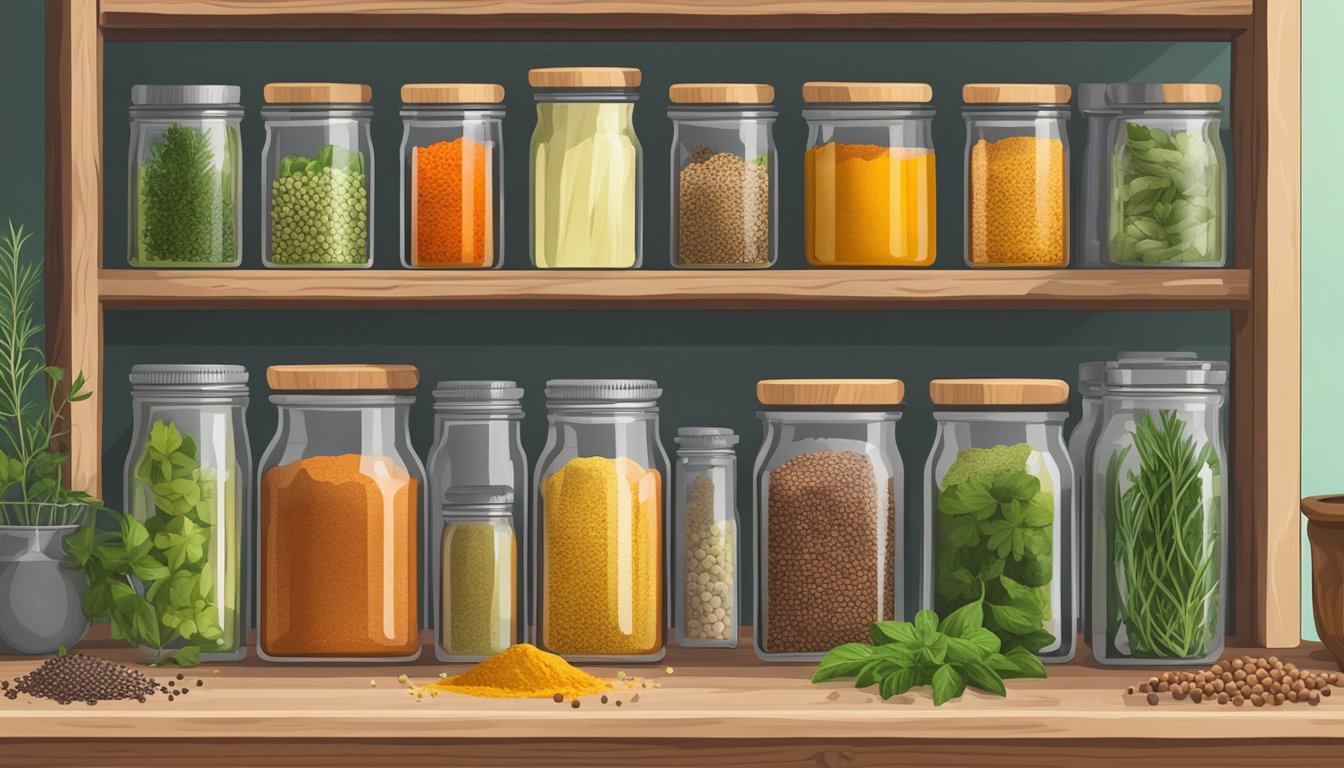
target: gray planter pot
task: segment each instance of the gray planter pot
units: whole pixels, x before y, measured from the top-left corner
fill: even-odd
[[[63,543],[66,537],[78,530],[80,526],[0,526],[0,653],[52,654],[62,646],[71,647],[83,637],[89,625],[82,610],[82,600],[87,584],[83,574],[67,566]]]

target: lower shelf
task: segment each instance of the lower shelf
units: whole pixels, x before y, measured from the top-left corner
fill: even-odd
[[[1146,761],[1188,754],[1230,765],[1258,755],[1272,764],[1328,764],[1339,752],[1322,750],[1322,742],[1344,743],[1344,690],[1315,707],[1304,704],[1260,708],[1164,701],[1157,707],[1124,690],[1147,677],[1148,670],[1099,668],[1085,652],[1073,664],[1049,668],[1049,680],[1010,681],[1006,699],[974,693],[935,709],[925,689],[882,702],[873,692],[841,684],[811,685],[811,665],[760,664],[745,645],[730,651],[671,649],[664,663],[623,667],[628,674],[658,681],[662,687],[612,692],[622,707],[587,697],[579,708],[544,700],[488,700],[448,695],[416,700],[396,678],[402,673],[421,683],[462,668],[427,660],[405,665],[274,665],[257,661],[186,669],[187,679],[204,678],[205,686],[171,703],[156,695],[149,703],[105,702],[93,706],[0,698],[0,765],[14,759],[33,764],[177,764],[190,753],[193,766],[238,763],[245,757],[268,756],[272,764],[359,765],[397,756],[398,764],[467,762],[477,765],[683,765],[733,760],[753,764],[866,765],[962,756],[985,766],[1014,755],[1038,764],[1074,764],[1084,752],[1092,766],[1148,748]],[[1334,669],[1334,664],[1318,643],[1280,654],[1281,658],[1312,669]],[[0,658],[0,679],[11,679],[36,665],[34,659]],[[78,650],[125,661],[136,657],[129,649],[85,643]],[[183,740],[220,744],[218,749],[154,746]],[[851,760],[818,761],[818,754],[852,752]],[[622,667],[592,667],[594,674],[612,679]]]

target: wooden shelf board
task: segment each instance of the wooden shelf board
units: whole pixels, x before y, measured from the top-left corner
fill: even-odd
[[[689,270],[571,271],[266,270],[171,270],[103,269],[99,277],[99,300],[108,309],[179,308],[454,308],[487,306],[517,308],[604,308],[608,307],[850,309],[893,308],[1145,309],[1244,309],[1250,301],[1250,272],[1239,269],[1101,270],[830,270],[693,271]]]

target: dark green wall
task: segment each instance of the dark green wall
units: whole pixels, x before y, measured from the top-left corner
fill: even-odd
[[[7,219],[33,233],[24,252],[35,264],[42,260],[45,199],[44,136],[45,132],[44,31],[45,6],[42,0],[5,0],[0,10],[0,82],[4,85],[5,111],[0,120],[0,227]]]

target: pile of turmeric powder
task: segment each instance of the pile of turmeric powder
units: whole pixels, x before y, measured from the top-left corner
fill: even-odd
[[[460,675],[443,678],[429,685],[413,687],[412,692],[434,695],[444,692],[477,697],[500,698],[549,698],[559,694],[566,698],[575,698],[604,692],[611,688],[610,683],[586,673],[572,666],[561,657],[541,650],[529,644],[517,644],[480,662]]]

